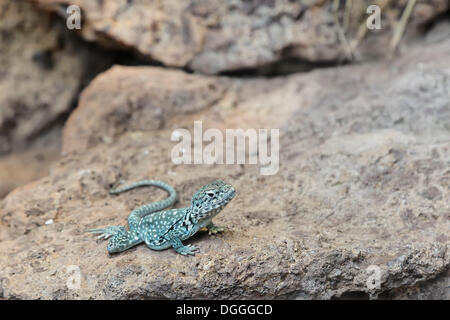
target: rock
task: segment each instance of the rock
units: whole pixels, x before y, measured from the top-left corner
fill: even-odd
[[[142,67],[129,68],[122,66],[116,66],[97,77],[87,89],[81,94],[79,105],[68,119],[64,132],[63,154],[74,151],[80,152],[101,142],[108,141],[128,131],[151,130],[157,130],[176,122],[175,120],[208,108],[222,98],[225,92],[226,82],[220,79],[186,74],[181,71]]]
[[[75,106],[77,96],[82,86],[97,72],[104,70],[111,62],[104,56],[95,56],[98,51],[93,50],[88,52],[87,46],[66,31],[61,23],[46,13],[37,11],[32,4],[22,1],[0,0],[0,155],[22,148],[26,147],[28,143],[50,127]]]
[[[447,300],[450,299],[450,292],[448,288],[450,281],[450,269],[445,273],[432,280],[424,282],[420,282],[416,285],[411,287],[405,287],[394,289],[387,293],[383,294],[382,298],[387,299],[393,298],[394,299],[399,299],[406,300],[404,299],[427,300],[436,300],[443,299]]]
[[[156,1],[102,1],[79,0],[70,2],[81,7],[83,20],[81,32],[85,39],[102,43],[109,46],[131,49],[153,61],[157,61],[167,66],[188,68],[201,73],[211,74],[249,68],[256,68],[290,58],[299,58],[309,62],[321,63],[349,59],[348,42],[356,38],[361,25],[365,28],[366,10],[372,1],[354,1],[352,9],[343,14],[344,9],[340,7],[338,26],[333,9],[333,1],[323,1],[319,0],[305,1],[274,0],[268,1],[239,1],[201,0],[181,1],[174,0]],[[392,36],[392,21],[399,19],[408,0],[395,1],[388,9],[382,11],[382,29],[368,33],[374,35],[367,41],[362,43],[357,53],[363,60],[367,56],[385,56],[389,41]],[[449,6],[448,0],[435,0],[431,1],[419,0],[411,17],[409,33],[426,24],[447,10]],[[66,1],[58,0],[34,0],[47,9],[66,14]],[[341,30],[347,23],[342,21],[349,21],[345,38]]]
[[[47,175],[48,165],[59,156],[62,124],[70,111],[75,107],[80,90],[99,72],[110,66],[117,55],[117,52],[107,52],[85,43],[65,28],[61,22],[50,14],[37,10],[35,6],[23,1],[0,0],[0,199],[14,188]]]
[[[26,150],[14,152],[0,157],[0,200],[12,190],[15,188],[48,175],[48,169],[51,163],[58,159],[60,154],[61,128],[57,126],[48,132],[40,135],[40,137],[31,143]]]
[[[101,75],[84,91],[79,106],[67,124],[63,143],[66,153],[51,169],[49,176],[15,190],[2,201],[0,233],[0,290],[3,298],[92,299],[169,298],[286,298],[305,299],[316,298],[381,297],[398,298],[421,297],[449,298],[443,282],[447,281],[450,262],[448,205],[450,178],[449,164],[450,108],[450,37],[434,34],[391,63],[383,62],[319,70],[308,73],[268,79],[246,79],[202,76],[150,67],[115,67]],[[118,181],[130,182],[143,178],[161,179],[175,186],[180,196],[177,207],[187,206],[194,190],[213,179],[221,178],[236,187],[237,196],[216,219],[217,224],[230,227],[225,233],[213,236],[201,233],[186,242],[200,246],[201,252],[193,257],[183,257],[172,250],[154,251],[142,245],[116,255],[108,255],[105,242],[96,242],[93,236],[82,232],[88,228],[126,224],[128,213],[140,204],[165,198],[165,192],[154,188],[139,189],[115,197],[108,194],[109,187]],[[280,130],[278,173],[262,176],[258,165],[176,165],[171,160],[173,130],[179,127],[191,130],[195,120],[203,120],[203,128],[275,128]],[[83,132],[78,141],[75,132]],[[428,292],[438,287],[434,296]]]

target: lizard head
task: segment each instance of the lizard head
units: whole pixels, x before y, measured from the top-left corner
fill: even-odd
[[[232,200],[235,195],[235,189],[230,185],[221,180],[216,180],[211,183],[204,186],[195,193],[192,198],[191,203],[191,208],[190,208],[194,218],[198,221],[202,219],[206,219],[211,218],[218,214],[222,208],[226,205]]]

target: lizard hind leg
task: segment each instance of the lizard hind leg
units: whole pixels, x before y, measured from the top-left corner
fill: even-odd
[[[111,237],[108,243],[107,249],[109,253],[116,253],[124,251],[142,242],[143,242],[137,233],[128,231],[124,227],[118,226],[112,226],[107,228],[99,229],[92,229],[86,230],[86,232],[95,233],[99,233],[98,239],[107,239]]]
[[[125,228],[121,226],[112,226],[108,227],[99,229],[89,229],[84,232],[87,232],[97,234],[101,234],[96,238],[99,239],[107,239],[110,237],[120,233],[126,232]]]

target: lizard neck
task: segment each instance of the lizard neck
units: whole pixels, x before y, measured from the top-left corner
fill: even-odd
[[[186,222],[188,220],[192,222],[190,223],[197,224],[203,220],[210,220],[215,216],[222,210],[224,206],[219,206],[221,207],[214,208],[210,210],[206,211],[199,211],[191,207],[187,209],[185,217]]]
[[[199,218],[198,214],[190,207],[189,206],[186,210],[184,218],[185,223],[189,223],[195,224],[198,222]]]
[[[193,212],[192,208],[188,207],[186,208],[185,209],[185,213],[184,215],[183,222],[185,225],[196,224],[198,221],[198,219],[196,219],[195,215]]]

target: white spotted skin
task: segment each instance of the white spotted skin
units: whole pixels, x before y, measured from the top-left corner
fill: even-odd
[[[129,217],[129,232],[122,227],[110,227],[102,229],[92,229],[88,232],[99,233],[103,233],[106,237],[113,236],[108,245],[108,252],[113,253],[121,252],[140,243],[145,242],[150,249],[157,250],[161,250],[173,247],[179,253],[185,255],[194,254],[193,245],[185,246],[180,242],[191,237],[201,229],[212,224],[212,219],[235,197],[235,191],[233,187],[220,180],[217,180],[212,183],[204,186],[193,195],[190,207],[157,211],[154,210],[155,206],[152,204],[145,205],[133,210]],[[176,194],[172,187],[162,182],[155,180],[146,180],[121,188],[113,192],[116,194],[138,186],[154,185],[163,188],[169,192],[170,196],[167,201],[161,201],[156,203],[157,207],[173,204]]]
[[[184,219],[189,208],[183,208],[181,209],[174,209],[156,213],[143,219],[140,225],[140,230],[138,230],[139,235],[152,250],[163,250],[171,247],[173,245],[167,239],[174,234],[181,240],[185,240],[191,237],[201,229],[211,224],[212,218],[203,220],[196,224],[186,224]],[[221,208],[213,210],[214,215],[218,214]]]
[[[180,209],[174,209],[163,211],[157,212],[142,219],[138,227],[137,232],[140,236],[151,249],[158,250],[168,249],[171,245],[169,241],[162,237],[162,235],[165,235],[176,222],[182,219],[186,214],[186,208],[182,208]]]

